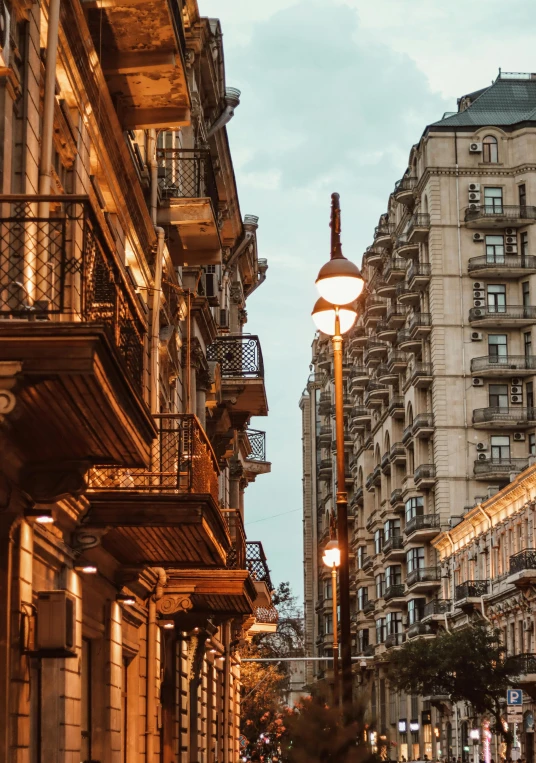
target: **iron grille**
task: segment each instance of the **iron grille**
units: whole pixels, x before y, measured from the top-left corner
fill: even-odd
[[[246,541],[246,566],[253,580],[257,581],[261,581],[266,583],[270,591],[273,589],[268,566],[262,543],[257,541]]]
[[[423,617],[426,617],[434,615],[440,615],[449,614],[451,606],[451,601],[448,599],[435,599],[425,604],[424,608]]]
[[[278,624],[278,610],[274,607],[267,608],[261,607],[255,608],[255,618],[257,623],[268,624]]]
[[[253,461],[266,462],[266,434],[264,431],[248,429],[246,432],[251,448],[251,452],[247,459]],[[329,433],[331,436],[331,429],[329,429]]]
[[[259,340],[257,336],[249,335],[238,335],[236,336],[223,336],[217,337],[213,344],[209,345],[207,349],[207,360],[220,362],[222,378],[248,377],[253,378],[264,378],[264,370],[263,359]]]
[[[98,324],[103,327],[138,392],[142,389],[145,324],[138,311],[132,294],[124,278],[108,235],[86,196],[5,196],[0,198],[2,213],[0,217],[0,317],[19,320],[48,321],[60,316],[67,320]]]
[[[117,491],[163,493],[183,493],[210,494],[217,504],[219,496],[218,487],[218,478],[219,470],[216,457],[205,433],[196,417],[192,413],[155,416],[158,426],[158,435],[152,446],[151,469],[100,468],[91,470],[89,476],[89,489],[96,491]]]
[[[227,560],[226,565],[227,569],[248,569],[246,562],[246,538],[245,531],[241,515],[239,511],[235,509],[225,509],[223,510],[231,541],[231,546],[227,556]]]
[[[218,195],[211,155],[209,149],[194,149],[158,148],[157,152],[158,172],[159,178],[158,182],[161,193],[164,198],[210,198],[216,216],[218,212]]]
[[[489,584],[487,580],[481,580],[479,581],[467,581],[456,586],[455,591],[455,600],[459,601],[466,598],[479,598],[488,593]]]
[[[519,654],[512,657],[516,665],[517,669],[518,675],[525,675],[532,674],[536,673],[536,654],[532,653],[522,653],[524,654]]]
[[[477,257],[469,258],[468,263],[468,272],[485,269],[502,269],[506,270],[511,269],[536,269],[536,256],[532,255],[496,255],[492,257],[486,255],[482,255]]]
[[[480,205],[475,209],[467,208],[465,212],[465,222],[469,222],[483,217],[499,218],[507,220],[536,219],[536,207],[527,205],[501,205]]]
[[[536,549],[526,549],[510,557],[510,574],[516,573],[525,570],[531,570],[536,569]]]

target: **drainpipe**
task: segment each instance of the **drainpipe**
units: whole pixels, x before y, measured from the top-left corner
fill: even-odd
[[[223,719],[223,763],[229,763],[230,729],[230,676],[232,668],[231,662],[230,635],[230,622],[224,623],[224,637],[223,641],[224,645],[225,663],[223,672],[224,690]]]
[[[231,120],[234,115],[235,108],[240,104],[240,91],[234,88],[227,88],[225,92],[225,107],[220,115],[214,122],[207,132],[207,137],[210,137],[227,124]]]
[[[268,265],[266,261],[261,265],[259,262],[259,279],[248,292],[247,297],[249,298],[254,291],[266,280],[266,272],[268,268]]]
[[[488,522],[488,529],[489,531],[492,527],[492,523],[491,518],[488,512],[484,511],[486,510],[479,503],[478,508],[483,515],[484,515]]]
[[[46,195],[50,193],[51,183],[51,172],[53,141],[53,131],[55,96],[56,70],[59,26],[60,0],[50,0],[48,19],[47,46],[44,103],[41,143],[41,149],[39,179],[39,194]]]
[[[157,222],[157,210],[158,188],[158,165],[156,157],[157,131],[153,128],[148,131],[147,150],[147,162],[149,166],[151,182],[150,187],[150,212],[153,224],[156,226]]]
[[[152,414],[157,414],[159,402],[158,391],[159,369],[159,354],[160,312],[161,292],[163,261],[163,256],[165,241],[165,232],[163,228],[159,227],[154,227],[158,238],[152,301],[151,326],[150,356],[151,374],[150,405]]]
[[[156,612],[156,601],[161,598],[163,589],[167,581],[166,573],[163,568],[154,568],[158,575],[158,580],[156,584],[154,594],[149,598],[148,615],[147,654],[147,703],[146,726],[146,763],[154,763],[155,745],[155,718],[157,709],[156,694],[156,651],[157,635]]]
[[[252,240],[254,236],[254,231],[246,231],[244,238],[242,240],[228,261],[225,265],[225,271],[229,272],[232,266],[246,247]]]

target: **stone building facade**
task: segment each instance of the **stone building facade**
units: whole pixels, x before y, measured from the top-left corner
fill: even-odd
[[[0,168],[0,759],[9,763],[109,763],[238,761],[239,745],[240,663],[237,647],[254,632],[275,629],[277,617],[271,602],[271,581],[261,542],[246,540],[244,494],[248,484],[271,469],[266,457],[264,432],[249,428],[251,417],[268,415],[262,354],[259,337],[244,333],[246,300],[264,280],[268,263],[257,255],[257,217],[241,214],[225,124],[232,118],[241,93],[226,86],[220,22],[200,16],[196,0],[104,4],[79,0],[12,1],[0,7]]]
[[[535,137],[536,77],[501,73],[491,86],[458,99],[458,110],[427,126],[419,142],[412,147],[403,177],[396,184],[361,262],[366,287],[358,302],[358,322],[345,338],[345,392],[347,487],[349,492],[353,649],[367,667],[364,674],[356,661],[356,687],[361,680],[372,689],[371,710],[384,753],[408,758],[435,754],[434,709],[420,698],[391,697],[383,668],[391,652],[407,640],[429,634],[433,626],[424,616],[441,596],[442,580],[434,538],[524,470],[536,448],[533,333],[536,320],[536,260],[532,252],[536,209]],[[332,632],[330,572],[322,568],[321,556],[335,502],[332,362],[330,341],[320,335],[313,341],[313,371],[302,397],[304,466],[305,599],[308,647],[329,657]],[[310,679],[325,673],[321,662],[316,674],[311,667]],[[406,721],[407,733],[399,732],[398,721]]]

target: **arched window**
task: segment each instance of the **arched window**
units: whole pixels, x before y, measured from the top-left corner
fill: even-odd
[[[498,143],[496,137],[489,135],[483,139],[483,161],[487,163],[498,163]]]
[[[413,404],[409,403],[407,408],[406,417],[406,426],[412,425],[413,421],[413,412],[412,405]]]

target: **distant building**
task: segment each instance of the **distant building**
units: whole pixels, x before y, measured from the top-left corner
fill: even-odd
[[[359,301],[359,320],[345,339],[345,392],[347,481],[351,538],[351,592],[353,651],[370,661],[364,671],[356,664],[356,688],[362,679],[372,690],[370,717],[375,725],[377,747],[386,756],[409,759],[454,754],[467,759],[462,738],[464,717],[448,739],[429,700],[391,694],[385,676],[389,654],[407,639],[432,635],[443,624],[436,611],[456,619],[457,603],[445,601],[438,553],[433,541],[525,470],[536,451],[536,408],[534,404],[535,353],[532,346],[536,314],[536,260],[533,237],[536,218],[536,75],[501,74],[491,86],[460,98],[457,111],[426,127],[419,143],[411,148],[407,170],[396,184],[362,260],[366,287]],[[319,335],[313,343],[313,370],[300,403],[303,414],[305,580],[306,648],[328,659],[308,669],[308,680],[328,677],[333,632],[330,576],[321,563],[322,548],[329,536],[329,517],[335,506],[332,358],[330,341]]]

